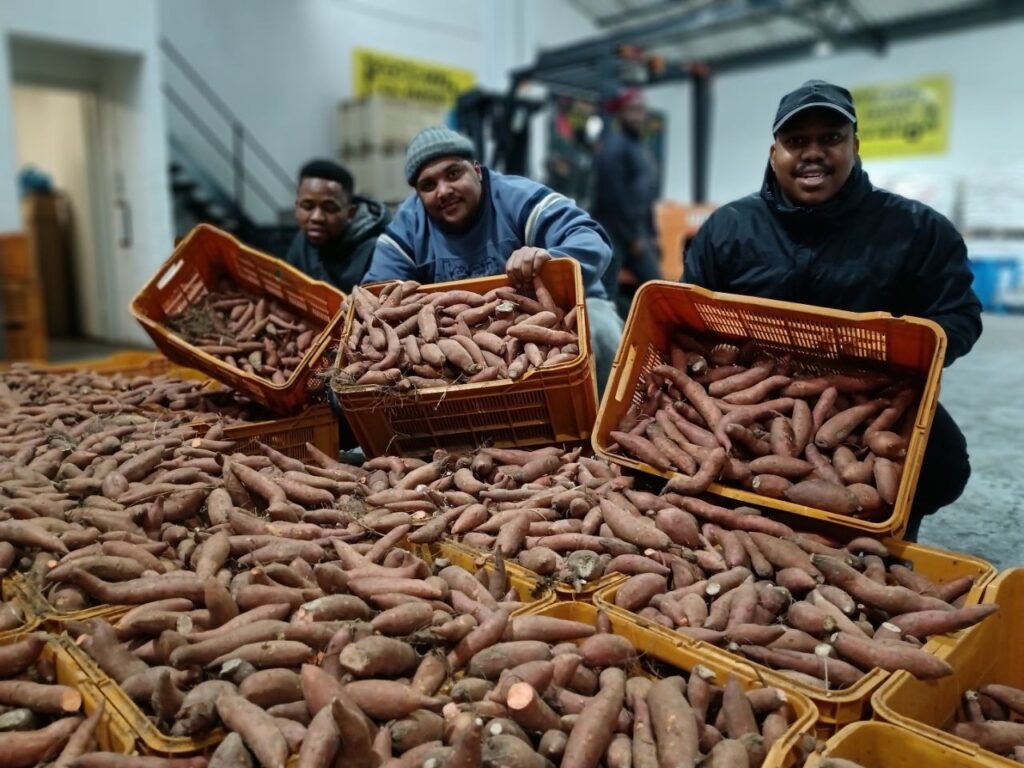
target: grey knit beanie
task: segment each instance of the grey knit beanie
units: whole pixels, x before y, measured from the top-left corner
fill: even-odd
[[[435,159],[447,156],[457,156],[472,160],[475,156],[475,147],[468,138],[446,127],[440,126],[432,126],[422,130],[412,139],[407,148],[404,172],[408,183],[413,187],[422,167]]]

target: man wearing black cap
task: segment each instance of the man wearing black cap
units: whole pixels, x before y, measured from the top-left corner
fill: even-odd
[[[530,282],[535,271],[552,258],[572,258],[580,263],[585,291],[591,342],[594,351],[599,393],[607,380],[623,326],[602,285],[602,277],[612,257],[607,235],[589,215],[564,196],[530,179],[498,173],[476,163],[474,146],[466,137],[443,126],[425,128],[410,143],[406,151],[405,177],[415,192],[401,206],[379,241],[364,282],[414,279],[424,284],[506,273],[516,282]]]
[[[686,251],[683,281],[715,290],[817,305],[856,312],[879,311],[929,318],[939,324],[947,334],[946,366],[969,351],[981,334],[981,305],[971,289],[972,280],[964,242],[950,222],[925,204],[873,187],[859,161],[855,106],[850,94],[845,88],[813,79],[782,98],[773,125],[774,137],[761,191],[721,207],[702,226]],[[906,536],[915,540],[922,517],[954,502],[961,494],[971,473],[965,439],[946,410],[940,404],[936,412]]]
[[[332,284],[347,294],[359,283],[368,268],[377,237],[382,234],[390,218],[386,207],[377,201],[354,195],[354,179],[344,167],[330,160],[312,160],[300,169],[294,212],[299,230],[291,244],[285,258],[288,263],[312,277]]]

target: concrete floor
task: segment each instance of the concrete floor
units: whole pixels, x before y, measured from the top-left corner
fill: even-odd
[[[48,361],[52,363],[69,363],[83,360],[100,359],[132,348],[122,344],[115,344],[83,338],[49,338],[48,343]],[[151,346],[147,351],[156,351]]]
[[[972,468],[971,478],[961,498],[954,504],[925,519],[919,533],[919,542],[982,557],[1000,568],[1024,566],[1024,439],[1018,430],[1024,429],[1024,315],[985,315],[984,332],[972,352],[944,372],[940,399],[966,435]]]

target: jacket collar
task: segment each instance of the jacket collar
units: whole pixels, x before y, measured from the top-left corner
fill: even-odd
[[[773,213],[786,223],[830,223],[835,223],[851,214],[864,200],[871,191],[872,185],[858,158],[846,182],[835,197],[818,206],[807,206],[795,205],[787,201],[783,195],[770,164],[767,165],[760,195]]]

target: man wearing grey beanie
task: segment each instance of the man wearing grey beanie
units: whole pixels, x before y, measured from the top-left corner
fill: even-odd
[[[405,177],[415,191],[400,207],[390,225],[379,238],[364,282],[413,279],[425,284],[505,273],[516,283],[530,282],[535,271],[552,258],[573,258],[579,262],[584,281],[592,347],[594,351],[599,395],[604,389],[622,332],[622,323],[602,284],[602,277],[611,260],[611,247],[605,231],[584,211],[562,195],[530,179],[498,173],[477,163],[473,144],[467,138],[448,128],[437,126],[424,129],[412,139],[406,151]]]

